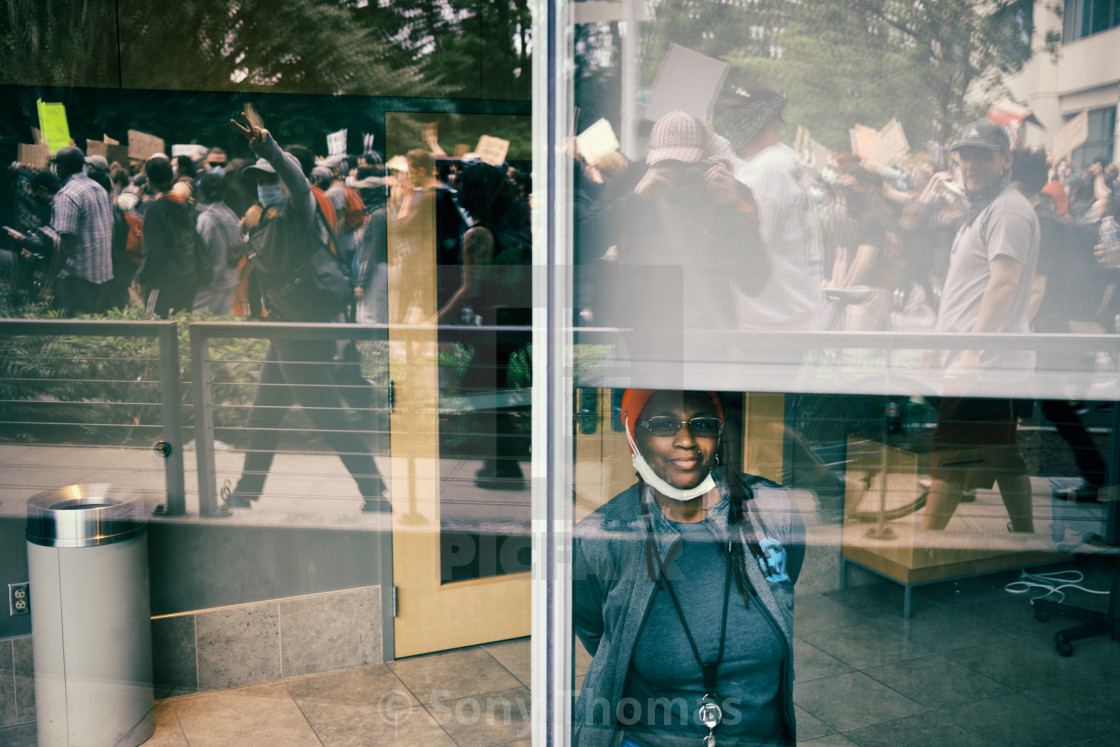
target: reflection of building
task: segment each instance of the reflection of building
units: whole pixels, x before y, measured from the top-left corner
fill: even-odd
[[[1036,54],[1020,73],[1008,80],[1012,94],[1029,105],[1045,129],[1045,133],[1028,132],[1028,145],[1050,148],[1054,134],[1064,122],[1087,110],[1089,114],[1089,136],[1087,142],[1072,153],[1075,164],[1086,164],[1100,157],[1116,162],[1120,149],[1117,145],[1117,110],[1120,103],[1120,0],[1065,0],[1063,14],[1055,14],[1051,3],[1036,2],[1034,12]],[[1053,55],[1047,51],[1045,41],[1047,36],[1061,38]]]

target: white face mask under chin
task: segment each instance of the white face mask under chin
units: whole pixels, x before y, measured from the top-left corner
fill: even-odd
[[[667,498],[682,502],[691,500],[705,494],[716,486],[710,472],[700,484],[690,489],[681,489],[673,486],[656,474],[641,455],[634,440],[630,435],[628,423],[625,432],[633,454],[632,463],[644,481],[657,492]]]

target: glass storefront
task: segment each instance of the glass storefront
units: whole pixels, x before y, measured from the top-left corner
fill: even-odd
[[[0,619],[0,743],[35,744],[67,710],[52,693],[50,618],[88,602],[83,589],[42,590],[25,541],[28,499],[58,490],[141,506],[151,632],[151,678],[155,738],[183,742],[418,744],[1106,744],[1117,739],[1118,472],[1120,185],[1108,128],[1042,130],[1029,107],[1049,95],[1022,72],[1059,48],[1062,22],[1041,2],[899,4],[882,0],[376,2],[333,0],[202,2],[157,9],[123,0],[116,9],[66,2],[12,4],[2,32],[0,143],[6,162],[0,254],[0,581],[13,587]],[[1120,100],[1094,69],[1083,109],[1111,123]],[[1078,91],[1071,62],[1059,77],[1069,115]],[[82,564],[81,548],[59,548],[58,561]]]

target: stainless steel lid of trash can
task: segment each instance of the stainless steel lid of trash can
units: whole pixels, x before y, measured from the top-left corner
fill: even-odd
[[[112,488],[106,484],[77,484],[35,494],[28,501],[28,521],[26,537],[29,542],[46,547],[87,547],[121,542],[140,535],[146,530],[145,505],[134,492]]]

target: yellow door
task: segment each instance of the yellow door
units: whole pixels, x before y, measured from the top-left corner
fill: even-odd
[[[530,508],[528,453],[521,464],[527,479],[515,489],[497,489],[475,482],[485,448],[472,443],[471,420],[484,405],[454,392],[455,345],[442,338],[434,322],[441,300],[437,292],[436,211],[420,206],[406,222],[390,218],[388,242],[389,322],[409,326],[390,330],[390,371],[394,401],[391,419],[391,494],[393,505],[393,573],[397,594],[397,613],[394,624],[396,658],[530,635],[529,512]],[[409,114],[398,119],[389,114],[386,122],[391,142],[403,128],[415,129],[425,115]],[[492,404],[503,397],[527,401],[527,392],[495,391],[481,398]],[[440,354],[446,362],[441,376]],[[389,211],[398,209],[391,199]]]

